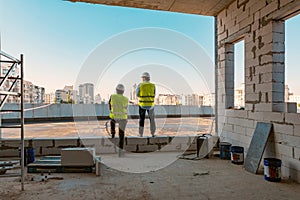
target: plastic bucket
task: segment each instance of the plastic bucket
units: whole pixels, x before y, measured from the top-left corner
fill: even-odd
[[[275,182],[280,182],[281,180],[281,163],[282,163],[280,159],[272,158],[264,158],[264,179],[268,181]]]
[[[227,142],[220,142],[220,157],[221,159],[230,160],[231,158],[230,150],[231,144]]]
[[[231,162],[234,164],[241,164],[241,166],[244,162],[244,148],[239,146],[231,146],[230,149],[231,158]]]
[[[33,163],[35,160],[35,149],[31,147],[25,147],[24,150],[24,165],[27,166],[27,164]],[[19,148],[19,157],[21,157],[21,148]]]

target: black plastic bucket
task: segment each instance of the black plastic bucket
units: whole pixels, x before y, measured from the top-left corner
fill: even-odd
[[[244,162],[244,148],[239,146],[231,146],[230,149],[231,157],[231,161],[233,164],[237,164],[242,165]]]
[[[230,160],[231,158],[230,150],[231,144],[227,142],[220,142],[220,158],[226,160]]]
[[[282,163],[280,159],[272,158],[264,158],[264,179],[268,181],[275,182],[280,182],[281,180],[281,165]]]

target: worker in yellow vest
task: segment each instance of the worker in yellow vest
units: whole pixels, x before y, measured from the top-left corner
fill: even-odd
[[[124,96],[123,96],[125,88],[123,84],[118,84],[116,88],[116,94],[111,95],[110,99],[109,100],[109,104],[111,123],[110,121],[111,129],[111,134],[113,139],[115,136],[115,126],[117,122],[119,125],[119,157],[122,157],[124,154],[124,149],[123,151],[124,146],[125,128],[126,128],[128,116],[127,117],[128,98]]]
[[[147,111],[150,121],[150,131],[153,138],[155,135],[156,128],[154,112],[154,108],[155,90],[155,84],[151,83],[150,80],[150,75],[148,72],[144,72],[141,77],[143,82],[138,85],[136,90],[136,94],[139,100],[139,136],[141,137],[143,136],[144,128],[145,115]]]

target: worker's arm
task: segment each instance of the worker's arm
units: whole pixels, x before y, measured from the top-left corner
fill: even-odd
[[[108,105],[109,105],[109,109],[111,112],[111,97],[110,97]]]
[[[139,97],[140,97],[140,84],[139,84],[136,89],[136,96]]]

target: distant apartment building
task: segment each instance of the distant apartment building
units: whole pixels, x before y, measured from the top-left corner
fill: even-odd
[[[55,93],[49,93],[45,94],[45,104],[51,104],[55,103]]]
[[[203,96],[203,105],[208,106],[213,106],[211,107],[215,106],[215,93],[210,93],[212,94],[207,94]]]
[[[88,104],[93,104],[94,102],[94,84],[90,83],[86,83],[79,85],[79,103]]]
[[[190,95],[183,95],[182,98],[181,103],[182,101],[182,105],[200,106],[203,105],[204,97],[201,95],[196,94],[192,94]]]
[[[71,86],[65,86],[63,90],[65,90],[67,94],[67,102],[70,103],[78,103],[78,91],[76,90],[74,90],[73,85]]]
[[[234,100],[234,104],[235,108],[239,109],[245,107],[245,97],[244,88],[242,87],[243,88],[239,88],[235,89]]]
[[[60,89],[59,89],[55,91],[55,103],[62,103],[67,102],[67,91]]]
[[[176,95],[168,94],[159,94],[157,98],[156,99],[156,104],[161,105],[178,105],[178,100]]]

